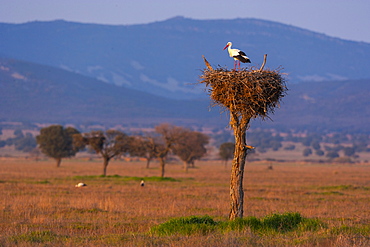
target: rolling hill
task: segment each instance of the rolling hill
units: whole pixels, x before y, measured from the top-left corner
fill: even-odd
[[[205,100],[174,100],[107,83],[78,74],[53,67],[9,59],[1,58],[0,63],[0,120],[5,121],[17,121],[41,123],[45,122],[72,123],[96,123],[107,125],[131,123],[144,124],[153,124],[168,121],[180,124],[188,124],[202,120],[207,122],[207,116],[198,108],[207,109],[209,103]]]
[[[151,126],[163,122],[169,122],[177,125],[225,128],[229,122],[226,113],[220,114],[220,108],[210,108],[210,102],[208,98],[195,100],[177,100],[159,96],[125,87],[107,83],[79,74],[48,66],[12,59],[0,58],[0,121],[16,121],[36,123],[83,124],[83,125],[100,124],[107,126],[122,125]],[[370,109],[368,92],[370,91],[370,80],[347,80],[345,81],[315,82],[294,84],[288,84],[288,94],[283,100],[281,107],[271,117],[273,121],[262,122],[258,119],[252,123],[252,128],[259,127],[283,130],[297,130],[322,131],[328,132],[335,131],[360,132],[369,133]],[[199,91],[206,97],[206,91]]]
[[[0,54],[7,57],[60,68],[115,85],[173,99],[186,99],[205,98],[202,90],[196,84],[200,71],[204,66],[201,56],[205,55],[212,65],[218,65],[232,67],[234,62],[222,48],[229,41],[233,41],[235,46],[245,51],[252,61],[251,66],[259,66],[262,62],[263,54],[268,54],[267,67],[274,69],[282,67],[290,83],[347,80],[370,78],[367,61],[370,56],[370,44],[338,39],[292,26],[269,21],[254,19],[210,20],[197,20],[180,17],[175,17],[168,20],[139,25],[106,25],[73,23],[60,20],[47,22],[32,22],[21,24],[0,23]]]
[[[315,82],[295,84],[290,84],[288,95],[284,100],[280,109],[277,110],[272,123],[268,123],[272,128],[283,129],[296,129],[320,132],[330,132],[334,131],[370,133],[370,128],[368,124],[370,121],[370,102],[369,98],[370,86],[370,79],[365,79],[361,80],[330,81],[320,82]]]

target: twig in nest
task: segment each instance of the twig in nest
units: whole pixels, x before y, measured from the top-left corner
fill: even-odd
[[[212,67],[206,59],[204,55],[202,55],[203,58],[206,65],[209,70],[213,71],[213,68]]]
[[[263,70],[266,63],[267,58],[267,54],[264,54],[264,60],[262,64],[260,69],[258,70],[261,72]]]

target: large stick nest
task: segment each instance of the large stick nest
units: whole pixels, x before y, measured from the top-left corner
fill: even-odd
[[[204,69],[202,74],[200,83],[205,83],[208,88],[210,98],[214,101],[215,105],[219,105],[226,108],[231,112],[240,116],[244,116],[251,118],[262,117],[263,119],[268,116],[269,113],[273,113],[275,108],[279,106],[280,101],[286,94],[287,88],[285,84],[285,80],[279,71],[243,69],[235,71],[224,68],[220,68],[214,69],[206,63],[209,69]]]

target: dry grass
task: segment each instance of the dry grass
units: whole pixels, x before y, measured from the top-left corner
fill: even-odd
[[[307,218],[318,218],[328,224],[328,228],[317,232],[289,233],[277,236],[259,236],[248,230],[242,232],[212,233],[207,235],[175,236],[153,236],[147,233],[151,227],[175,217],[195,215],[209,215],[216,220],[226,220],[229,208],[229,184],[230,169],[225,169],[222,162],[200,162],[197,168],[184,173],[181,165],[167,165],[166,176],[177,179],[174,181],[157,181],[148,179],[144,188],[139,187],[140,182],[131,177],[146,177],[159,176],[158,164],[154,163],[150,169],[145,169],[144,162],[130,162],[112,161],[108,168],[108,175],[117,174],[121,176],[104,177],[94,176],[102,173],[102,161],[64,160],[60,168],[55,168],[54,161],[33,161],[2,159],[0,163],[1,174],[0,181],[0,246],[152,246],[269,246],[273,245],[326,246],[369,246],[370,202],[370,165],[326,165],[285,163],[273,164],[274,170],[267,170],[268,163],[247,163],[245,174],[245,216],[263,217],[271,213],[296,212]],[[73,186],[78,182],[85,182],[89,186],[78,189]]]

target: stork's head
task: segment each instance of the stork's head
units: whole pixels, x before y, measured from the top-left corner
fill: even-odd
[[[230,42],[226,43],[228,44],[222,49],[224,50],[233,44]]]

